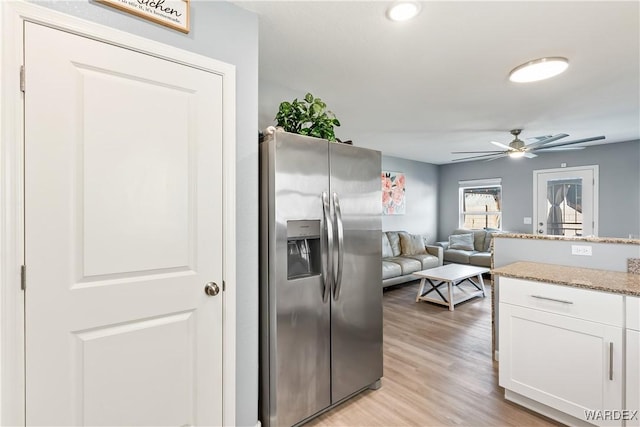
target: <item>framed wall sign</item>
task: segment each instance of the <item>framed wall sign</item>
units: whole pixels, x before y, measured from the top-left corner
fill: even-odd
[[[95,0],[96,2],[116,8],[120,10],[185,33],[189,33],[190,0]]]

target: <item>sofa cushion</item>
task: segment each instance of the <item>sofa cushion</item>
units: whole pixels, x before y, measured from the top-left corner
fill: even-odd
[[[474,250],[479,251],[484,251],[484,245],[486,233],[484,229],[473,230],[469,229],[456,229],[452,234],[456,235],[457,234],[467,234],[471,233],[474,237]]]
[[[494,229],[485,229],[486,231],[485,241],[484,244],[483,251],[488,252],[490,252],[491,246],[491,242],[494,235],[504,233],[506,232],[500,230]]]
[[[398,233],[399,232],[387,232],[387,234],[392,250],[393,256],[397,257],[401,255],[401,251],[400,240]]]
[[[383,232],[382,235],[382,258],[388,258],[394,256],[393,253],[387,234],[387,233]]]
[[[470,251],[474,250],[474,237],[472,233],[467,234],[456,234],[449,236],[449,249],[455,249],[466,250]]]
[[[490,268],[491,266],[491,253],[487,252],[476,252],[469,257],[469,263],[473,265]]]
[[[399,264],[401,267],[403,275],[410,274],[422,270],[422,264],[420,261],[406,257],[393,257],[384,261],[390,261]]]
[[[382,262],[382,276],[383,280],[386,279],[401,276],[402,274],[402,269],[400,265],[396,263],[384,260]]]
[[[469,264],[470,256],[476,253],[476,251],[470,251],[454,249],[449,249],[444,252],[444,260],[448,262],[464,264]]]
[[[409,233],[402,232],[397,234],[399,234],[400,240],[401,245],[402,255],[408,255],[425,254],[427,253],[422,236],[409,234]]]
[[[414,259],[420,261],[422,265],[421,269],[423,270],[439,266],[439,260],[436,256],[429,254],[417,254],[413,255],[407,255],[404,257]]]

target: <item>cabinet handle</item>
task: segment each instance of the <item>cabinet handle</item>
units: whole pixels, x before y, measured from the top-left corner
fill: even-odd
[[[557,302],[565,304],[573,304],[573,302],[572,301],[556,299],[542,296],[536,295],[531,295],[532,298]]]
[[[613,342],[610,342],[609,345],[609,380],[613,381]]]

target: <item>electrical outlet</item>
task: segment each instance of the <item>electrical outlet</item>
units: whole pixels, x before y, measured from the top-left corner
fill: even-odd
[[[571,251],[572,255],[588,256],[592,256],[592,246],[582,245],[571,245]]]
[[[530,217],[524,217],[524,219],[523,223],[527,225],[531,225],[532,223],[532,218]]]

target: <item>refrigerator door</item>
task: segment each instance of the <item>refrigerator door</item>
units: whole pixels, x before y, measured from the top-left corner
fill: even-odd
[[[382,377],[383,364],[382,345],[381,230],[381,156],[379,152],[332,142],[329,146],[330,156],[330,188],[337,241],[333,268],[336,281],[332,294],[331,326],[332,380],[332,404],[337,402],[370,385]]]
[[[269,426],[291,426],[313,415],[330,405],[330,297],[325,291],[327,241],[323,211],[323,193],[328,194],[328,142],[316,139],[277,131],[268,144],[270,170],[269,185],[269,285],[267,314],[269,318],[269,337],[268,341],[269,355],[269,368],[268,387],[270,396],[268,422]],[[320,263],[313,261],[319,247],[323,255]]]

